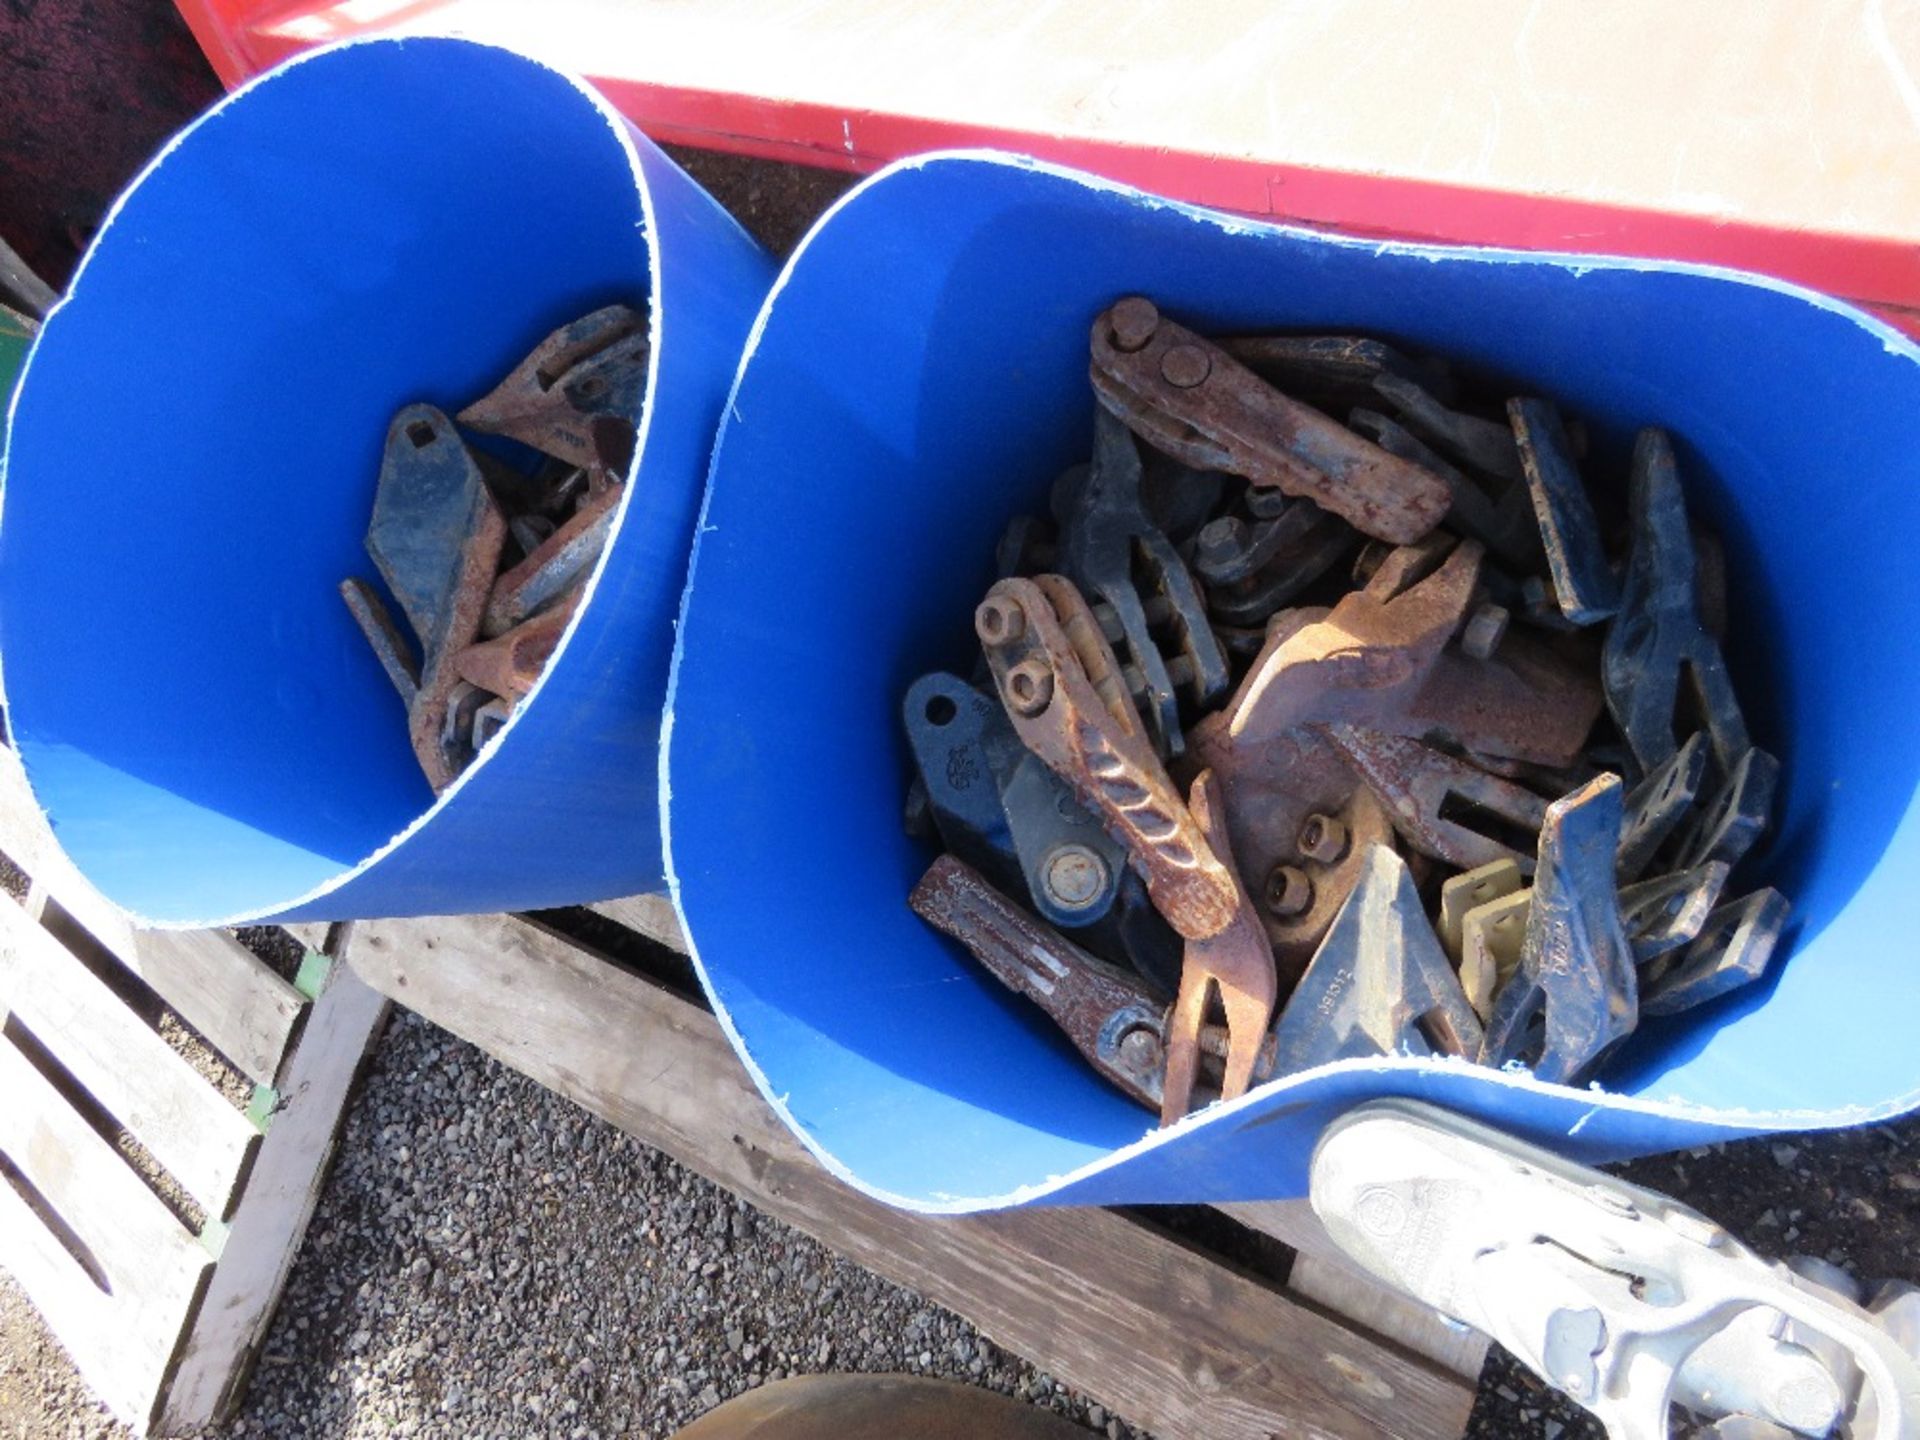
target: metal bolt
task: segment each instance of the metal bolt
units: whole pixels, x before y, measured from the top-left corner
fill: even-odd
[[[1211,371],[1211,360],[1205,351],[1194,345],[1176,345],[1167,350],[1161,360],[1161,373],[1166,381],[1177,388],[1186,389],[1197,387],[1207,379]]]
[[[1137,1073],[1156,1073],[1164,1066],[1164,1049],[1161,1041],[1152,1031],[1144,1028],[1136,1028],[1123,1036],[1118,1044],[1119,1060],[1124,1067]]]
[[[1054,683],[1052,671],[1044,659],[1033,656],[1008,671],[1005,682],[1006,692],[1017,712],[1023,716],[1034,716],[1045,710],[1052,698]]]
[[[1109,878],[1107,868],[1100,856],[1088,847],[1077,843],[1066,843],[1054,847],[1044,858],[1042,869],[1043,884],[1048,898],[1057,909],[1074,912],[1090,908],[1105,892]]]
[[[1196,562],[1204,570],[1229,563],[1238,558],[1246,549],[1245,524],[1235,516],[1222,516],[1208,522],[1197,534]]]
[[[1110,337],[1115,347],[1124,352],[1132,353],[1144,348],[1157,331],[1161,318],[1155,304],[1143,297],[1129,297],[1118,302],[1109,312]]]
[[[1017,602],[995,597],[983,601],[976,611],[975,622],[977,634],[985,645],[994,646],[1012,643],[1020,639],[1025,632],[1026,624],[1024,612]]]
[[[1327,865],[1335,864],[1345,856],[1348,850],[1350,837],[1346,826],[1338,818],[1317,813],[1309,816],[1303,823],[1298,840],[1298,849],[1303,856]]]
[[[1499,605],[1487,603],[1479,606],[1465,626],[1461,640],[1461,648],[1470,657],[1480,660],[1490,659],[1504,638],[1510,619],[1509,612]]]
[[[1293,866],[1282,865],[1274,867],[1267,880],[1265,898],[1268,910],[1275,918],[1283,920],[1297,918],[1310,908],[1313,898],[1313,883],[1306,873]]]

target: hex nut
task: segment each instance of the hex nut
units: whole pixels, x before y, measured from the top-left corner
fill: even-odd
[[[1016,642],[1025,634],[1026,625],[1024,610],[1015,600],[997,596],[991,596],[978,606],[975,617],[976,633],[985,646],[993,647]]]
[[[1046,709],[1052,699],[1055,677],[1046,661],[1036,656],[1023,661],[1008,671],[1004,683],[1005,693],[1017,713],[1026,717],[1036,716]]]
[[[1318,813],[1310,815],[1303,823],[1298,840],[1298,849],[1304,857],[1326,865],[1337,864],[1347,853],[1350,842],[1349,832],[1343,822],[1333,816]]]
[[[1293,919],[1303,914],[1312,906],[1314,888],[1311,879],[1305,872],[1293,866],[1281,865],[1275,867],[1268,877],[1265,892],[1265,901],[1270,914],[1281,920]]]

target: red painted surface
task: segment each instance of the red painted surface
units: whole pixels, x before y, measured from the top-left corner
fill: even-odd
[[[992,145],[1071,165],[1171,197],[1265,218],[1381,238],[1682,259],[1771,274],[1862,304],[1909,334],[1920,336],[1920,246],[1908,239],[1835,229],[1785,228],[1676,211],[1270,162],[1191,150],[1161,149],[1072,135],[698,88],[622,73],[641,68],[615,52],[589,76],[614,104],[657,140],[849,171],[868,172],[904,155],[945,148]],[[400,0],[374,18],[355,19],[355,5],[297,0],[175,0],[216,69],[230,86],[320,40],[390,29],[433,14],[436,27],[458,30],[459,0]],[[547,0],[556,28],[582,22],[566,13],[570,0]]]

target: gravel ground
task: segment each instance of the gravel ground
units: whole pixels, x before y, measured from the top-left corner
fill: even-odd
[[[1138,1432],[986,1339],[959,1318],[865,1272],[411,1014],[396,1013],[347,1120],[340,1156],[293,1272],[246,1403],[221,1440],[264,1437],[496,1436],[656,1440],[726,1398],[773,1378],[826,1371],[908,1371],[966,1380],[1043,1404],[1115,1440]],[[122,1440],[130,1434],[96,1405],[11,1283],[0,1278],[0,1437]]]

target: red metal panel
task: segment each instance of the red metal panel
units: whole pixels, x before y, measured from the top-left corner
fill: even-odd
[[[798,7],[716,0],[691,8],[661,0],[549,0],[537,8],[484,0],[176,0],[217,69],[230,84],[312,44],[378,30],[451,32],[518,46],[585,73],[655,139],[858,172],[928,149],[995,145],[1090,170],[1163,194],[1262,217],[1380,237],[1682,258],[1775,274],[1869,306],[1911,333],[1920,333],[1920,191],[1895,163],[1920,136],[1920,26],[1891,29],[1880,0],[1710,0],[1673,12],[1640,3],[1595,20],[1505,4],[1268,3],[1214,11],[1092,0],[1034,0],[1033,11],[828,0]],[[1342,74],[1301,86],[1317,72],[1310,51]],[[1208,68],[1232,69],[1210,98]]]

